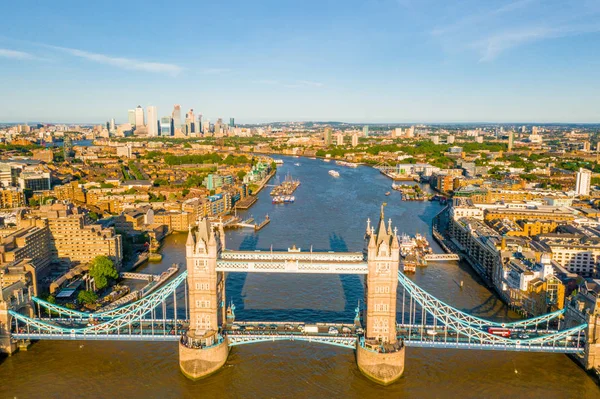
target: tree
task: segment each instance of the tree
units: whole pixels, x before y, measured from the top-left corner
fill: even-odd
[[[240,181],[243,180],[243,179],[247,173],[245,172],[247,171],[241,170],[237,172],[237,176]]]
[[[98,297],[96,293],[92,291],[86,290],[84,291],[80,291],[77,298],[78,302],[82,304],[87,305],[94,304],[98,299]]]
[[[119,275],[116,269],[112,260],[106,256],[100,255],[92,260],[90,269],[88,274],[95,280],[96,288],[101,289],[107,286],[110,280],[118,279]]]

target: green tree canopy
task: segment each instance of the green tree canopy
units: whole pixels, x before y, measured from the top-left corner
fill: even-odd
[[[118,279],[119,275],[113,261],[106,256],[100,255],[92,260],[91,265],[89,272],[90,276],[95,279],[96,289],[101,289],[107,286],[110,280]]]
[[[92,291],[87,290],[85,291],[80,291],[78,295],[77,299],[79,303],[87,305],[94,304],[98,299],[98,297],[96,293]]]

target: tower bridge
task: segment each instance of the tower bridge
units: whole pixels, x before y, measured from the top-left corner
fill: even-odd
[[[17,309],[0,310],[0,346],[12,351],[20,340],[72,340],[179,341],[180,368],[188,378],[197,379],[217,371],[226,361],[231,347],[256,343],[272,343],[278,341],[300,341],[330,345],[355,350],[358,367],[369,378],[381,384],[390,384],[403,374],[406,348],[415,347],[567,353],[580,357],[586,362],[594,362],[600,331],[589,326],[586,317],[577,318],[562,310],[535,318],[510,322],[498,322],[482,319],[455,308],[429,294],[398,270],[400,255],[397,229],[392,228],[391,220],[386,224],[382,209],[379,222],[375,227],[367,220],[364,252],[303,251],[294,247],[284,251],[233,251],[225,249],[224,228],[213,229],[207,219],[199,220],[197,232],[190,231],[186,244],[186,268],[163,286],[135,302],[107,311],[91,313],[72,310],[33,297],[33,303],[40,309],[36,317],[19,313]],[[233,309],[228,312],[225,285],[226,274],[233,272],[256,273],[296,273],[363,274],[365,287],[365,307],[357,310],[356,318],[351,323],[251,322],[236,321]]]

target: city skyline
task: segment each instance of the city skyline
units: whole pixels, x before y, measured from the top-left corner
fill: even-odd
[[[9,4],[5,8],[5,18],[28,22],[8,26],[0,38],[0,72],[5,79],[0,85],[4,95],[0,101],[0,122],[38,121],[84,123],[100,122],[114,118],[121,123],[127,120],[127,109],[156,105],[162,118],[175,103],[192,105],[209,119],[234,116],[239,123],[336,120],[360,123],[440,123],[481,122],[594,123],[600,121],[596,97],[600,84],[595,77],[600,58],[598,48],[600,5],[584,0],[569,2],[522,0],[485,2],[466,1],[458,5],[404,0],[377,2],[277,4],[187,4],[185,14],[157,3],[106,3],[58,10],[52,5]],[[160,22],[166,18],[178,22],[166,28]],[[202,25],[196,18],[203,14]]]

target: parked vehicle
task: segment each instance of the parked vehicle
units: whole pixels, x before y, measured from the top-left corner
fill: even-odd
[[[319,331],[319,329],[317,325],[305,325],[304,328],[303,332],[308,333],[318,333]]]

